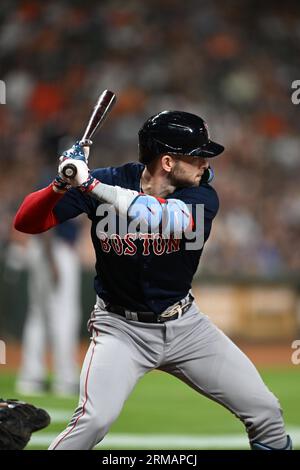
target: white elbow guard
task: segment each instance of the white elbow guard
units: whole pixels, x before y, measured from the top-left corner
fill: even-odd
[[[142,194],[144,195],[138,195],[132,203],[128,210],[128,215],[131,220],[140,225],[140,231],[150,233],[148,232],[155,233],[159,231],[160,224],[162,220],[162,205],[155,197],[148,195]]]
[[[167,238],[174,234],[180,238],[184,232],[191,227],[192,217],[187,205],[183,201],[176,199],[169,199],[162,203],[153,196],[145,195],[139,195],[128,209],[128,215],[131,219],[133,221],[140,224],[140,230],[142,231],[154,233],[160,232]]]

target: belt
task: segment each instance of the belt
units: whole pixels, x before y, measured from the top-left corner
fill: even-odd
[[[187,312],[193,302],[194,298],[190,292],[185,298],[168,308],[160,314],[158,315],[151,311],[132,311],[125,308],[121,306],[108,303],[104,306],[106,311],[120,315],[124,317],[128,320],[146,323],[163,323],[169,321],[178,319]]]

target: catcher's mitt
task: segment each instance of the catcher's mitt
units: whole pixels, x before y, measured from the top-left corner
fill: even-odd
[[[32,432],[39,430],[49,425],[50,421],[50,417],[46,411],[24,402],[12,399],[6,400],[0,399],[0,450],[22,450],[27,444],[30,439]]]

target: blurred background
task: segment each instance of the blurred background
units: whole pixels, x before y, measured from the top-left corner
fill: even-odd
[[[206,313],[249,354],[278,394],[300,444],[300,419],[295,410],[297,397],[300,393],[300,365],[292,361],[292,343],[300,337],[300,192],[299,185],[300,151],[299,120],[300,106],[292,103],[292,82],[300,78],[300,5],[298,1],[216,0],[198,0],[100,1],[64,0],[47,2],[2,0],[0,11],[0,79],[6,84],[6,104],[0,104],[0,189],[0,339],[6,342],[6,365],[0,365],[3,390],[13,394],[15,372],[20,367],[21,355],[20,344],[30,302],[28,252],[29,237],[12,231],[12,218],[25,195],[50,181],[55,174],[58,154],[80,137],[92,106],[100,92],[106,88],[113,90],[118,96],[117,105],[95,140],[90,161],[92,167],[120,165],[138,159],[137,132],[146,118],[164,109],[179,109],[199,114],[208,122],[211,137],[225,146],[226,152],[212,163],[215,173],[214,185],[220,197],[220,209],[194,283],[194,289],[200,309]],[[84,352],[88,338],[85,325],[95,299],[92,286],[94,257],[89,237],[89,224],[84,218],[79,221],[77,240],[71,240],[81,265],[81,327],[78,365]],[[182,412],[182,421],[172,423],[193,434],[238,431],[232,417],[213,408],[211,416],[220,413],[216,426],[191,424],[194,409],[207,410],[207,403],[199,406],[199,397],[179,386],[174,403],[182,397],[191,402],[191,416]],[[118,423],[117,432],[128,432],[128,418],[139,408],[138,394]],[[160,377],[153,379],[161,396],[168,387]],[[150,416],[157,414],[156,425],[163,416],[155,401]],[[132,432],[143,433],[143,424],[136,424]],[[54,408],[65,406],[63,402],[55,401]],[[151,379],[145,389],[152,391]],[[219,447],[212,438],[211,447]]]

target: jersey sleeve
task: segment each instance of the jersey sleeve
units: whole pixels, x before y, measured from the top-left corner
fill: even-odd
[[[90,219],[92,217],[93,209],[93,203],[92,199],[88,196],[83,195],[79,190],[72,188],[64,195],[54,207],[53,211],[59,223],[61,223],[69,219],[71,219],[83,213],[87,214]]]
[[[90,219],[92,218],[95,213],[96,209],[99,204],[99,200],[98,202],[90,196],[84,194],[76,188],[73,188],[68,191],[60,201],[55,206],[53,211],[56,217],[60,223],[78,216],[83,213],[86,213]],[[91,171],[92,176],[99,180],[101,182],[108,184],[113,184],[112,177],[112,168],[102,168]]]
[[[176,198],[182,201],[194,210],[198,204],[203,204],[205,211],[205,216],[208,218],[213,220],[217,213],[219,208],[219,201],[218,196],[216,191],[213,187],[208,184],[204,184],[198,187],[184,188],[180,190],[176,191],[172,197]]]
[[[199,231],[199,224],[204,224],[204,242],[209,238],[213,220],[217,214],[219,207],[219,199],[217,193],[213,187],[206,182],[198,187],[184,188],[175,192],[173,197],[179,199],[185,203],[192,214],[193,222],[193,231]],[[202,205],[204,210],[204,211],[197,209],[197,205]],[[204,222],[201,218],[199,221],[199,215],[204,214]]]

